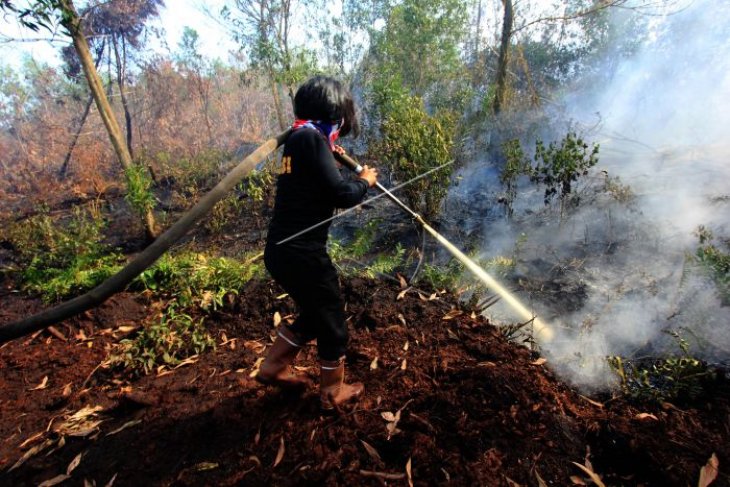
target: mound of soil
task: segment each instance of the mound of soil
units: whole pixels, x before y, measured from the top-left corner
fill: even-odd
[[[715,485],[730,485],[724,466],[730,461],[729,383],[719,377],[711,394],[695,404],[633,406],[619,399],[585,397],[555,378],[546,362],[528,349],[508,342],[484,318],[460,311],[456,300],[448,294],[428,295],[380,281],[349,279],[342,283],[351,335],[348,363],[348,378],[366,383],[364,398],[333,415],[321,415],[316,386],[297,397],[260,385],[251,377],[274,334],[274,316],[278,311],[283,327],[294,312],[293,304],[272,281],[252,282],[230,307],[206,319],[218,347],[175,368],[136,378],[123,371],[99,367],[117,341],[133,332],[155,309],[143,296],[119,294],[103,306],[45,332],[0,347],[0,484],[21,486],[64,481],[66,485],[476,485],[493,486],[590,485],[595,474],[607,485],[696,485],[703,465],[715,454],[721,469]],[[2,323],[39,309],[40,303],[7,294],[2,299]],[[310,345],[297,364],[316,381],[316,349]]]

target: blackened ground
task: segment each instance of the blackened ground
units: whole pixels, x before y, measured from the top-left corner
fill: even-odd
[[[364,398],[333,416],[321,416],[315,386],[298,398],[258,384],[250,375],[274,335],[273,316],[278,311],[285,321],[294,311],[292,303],[272,281],[253,281],[231,306],[206,320],[219,346],[180,368],[136,378],[121,370],[97,368],[117,342],[154,313],[157,305],[141,295],[121,294],[96,309],[55,327],[68,341],[45,332],[0,347],[0,485],[36,485],[65,473],[74,459],[83,454],[64,485],[106,484],[114,478],[114,486],[178,485],[408,485],[408,464],[413,484],[509,486],[568,485],[590,479],[572,462],[591,466],[607,485],[696,486],[700,471],[714,452],[720,461],[720,474],[714,485],[730,485],[730,415],[728,382],[718,379],[706,397],[694,404],[635,407],[619,399],[583,397],[563,383],[528,349],[509,343],[485,319],[465,313],[448,320],[442,318],[459,305],[449,294],[432,295],[411,290],[398,300],[399,286],[383,281],[350,279],[343,282],[351,334],[348,362],[349,379],[366,383]],[[61,445],[57,428],[85,406],[100,406],[98,426],[75,437],[66,435]],[[0,298],[0,324],[41,309],[41,303],[8,293]],[[315,380],[317,375],[314,347],[309,347],[297,363]],[[30,455],[18,468],[8,471],[23,455]],[[31,455],[44,441],[46,448]]]

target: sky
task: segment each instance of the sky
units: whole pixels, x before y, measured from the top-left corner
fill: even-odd
[[[226,1],[223,0],[166,0],[166,6],[160,12],[160,18],[150,25],[162,30],[164,34],[161,40],[150,41],[151,52],[167,53],[168,49],[175,50],[185,26],[191,27],[198,31],[203,52],[206,57],[227,60],[229,51],[237,49],[236,45],[215,21],[203,13],[203,3],[212,11],[217,13]],[[12,17],[0,18],[0,50],[2,54],[0,63],[17,67],[21,65],[25,57],[29,55],[40,61],[55,65],[61,63],[58,54],[61,47],[67,44],[67,38],[59,35],[54,38],[49,32],[36,33],[20,26]],[[17,40],[12,42],[7,42],[8,38]]]

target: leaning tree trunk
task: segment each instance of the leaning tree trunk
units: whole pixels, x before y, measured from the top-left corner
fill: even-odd
[[[496,87],[496,92],[493,107],[494,114],[498,114],[505,107],[508,89],[507,80],[507,69],[509,61],[509,53],[513,22],[513,7],[512,0],[502,0],[504,7],[504,15],[501,38],[497,72]]]
[[[213,208],[215,204],[219,201],[252,170],[272,152],[286,141],[291,132],[290,128],[274,138],[270,139],[247,157],[230,172],[192,208],[134,259],[116,274],[85,294],[72,299],[55,307],[19,321],[0,326],[0,344],[36,331],[97,306],[114,294],[122,290],[142,272],[151,265]]]
[[[124,44],[124,40],[122,37],[122,54],[120,55],[118,42],[116,37],[112,36],[112,44],[115,56],[117,76],[117,84],[119,88],[121,104],[123,108],[125,119],[126,139],[127,147],[131,157],[134,156],[132,141],[133,142],[132,120],[126,93],[125,79],[126,75],[126,48]]]
[[[91,106],[94,101],[93,95],[89,95],[85,108],[78,126],[70,144],[60,170],[59,171],[59,177],[64,180],[67,175],[68,168],[72,155],[74,149],[77,143],[84,125],[90,112]],[[106,42],[102,40],[101,45],[97,48],[96,59],[94,65],[95,69],[98,69]]]
[[[80,19],[73,4],[73,0],[61,0],[61,6],[68,15],[64,15],[63,25],[68,31],[80,60],[93,97],[105,126],[114,149],[125,172],[131,170],[133,162],[121,131],[108,100],[104,93],[103,84],[94,65],[87,40],[82,31]],[[144,220],[146,235],[151,239],[156,237],[155,219],[152,212],[149,208],[145,213]]]

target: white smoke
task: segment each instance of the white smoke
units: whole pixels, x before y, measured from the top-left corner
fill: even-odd
[[[654,20],[650,40],[631,59],[623,60],[608,83],[593,90],[576,91],[561,102],[570,120],[582,127],[599,127],[586,137],[601,144],[600,161],[592,181],[601,181],[601,169],[630,187],[636,198],[630,207],[598,200],[583,203],[581,212],[558,225],[557,220],[521,218],[522,228],[528,235],[528,245],[520,257],[528,263],[523,271],[527,277],[544,270],[529,265],[530,260],[557,262],[573,259],[572,277],[580,280],[586,295],[579,309],[567,312],[545,303],[531,303],[539,315],[559,331],[555,340],[541,345],[555,368],[578,386],[604,387],[613,381],[605,362],[606,355],[626,355],[667,341],[666,329],[678,330],[693,344],[692,352],[709,360],[730,360],[730,307],[723,307],[711,281],[687,270],[687,255],[693,253],[698,244],[696,230],[701,224],[724,236],[730,235],[730,143],[727,132],[730,127],[730,6],[729,2],[696,1],[682,11]],[[517,205],[532,205],[537,212],[541,193],[519,194]],[[489,308],[488,315],[498,317],[507,310]],[[487,244],[485,254],[491,254],[496,245]],[[515,211],[524,215],[524,206]]]

